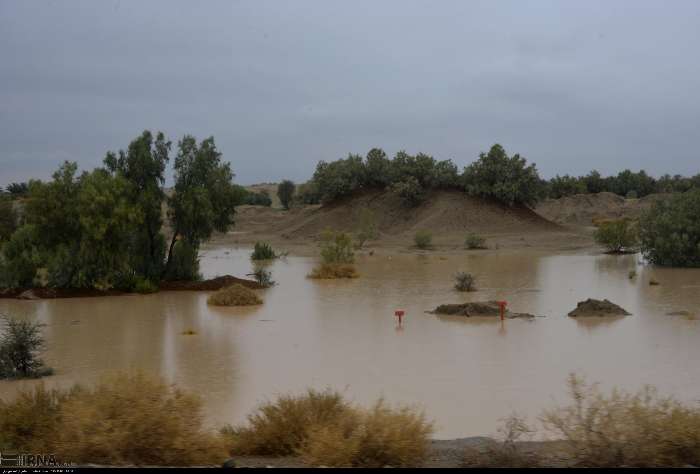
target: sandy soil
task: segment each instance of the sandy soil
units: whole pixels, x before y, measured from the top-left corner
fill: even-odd
[[[256,241],[266,241],[278,248],[299,255],[316,255],[319,238],[324,229],[357,232],[362,211],[367,208],[374,213],[380,237],[364,245],[367,249],[393,253],[417,253],[422,252],[414,247],[413,238],[417,230],[430,230],[433,235],[433,246],[431,251],[448,255],[464,251],[464,239],[471,231],[486,238],[488,249],[478,252],[490,252],[514,249],[528,249],[555,252],[591,253],[600,251],[593,241],[592,230],[557,224],[548,220],[526,207],[510,208],[491,201],[470,197],[461,192],[437,191],[430,195],[426,203],[414,209],[404,208],[390,192],[371,192],[327,206],[305,206],[286,210],[256,206],[241,206],[237,208],[236,223],[231,232],[216,235],[208,245],[252,245]]]

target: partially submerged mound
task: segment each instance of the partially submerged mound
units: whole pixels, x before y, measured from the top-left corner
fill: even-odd
[[[314,279],[333,279],[352,278],[356,278],[359,276],[354,266],[350,264],[321,264],[312,270],[308,277]]]
[[[434,314],[445,315],[453,315],[471,317],[500,317],[501,310],[498,301],[487,301],[485,302],[471,302],[460,304],[446,304],[438,306],[433,312]],[[530,319],[536,316],[526,313],[517,313],[506,310],[504,316],[509,319],[522,318]]]
[[[199,281],[165,281],[160,283],[160,291],[215,291],[237,284],[250,289],[263,289],[264,287],[254,280],[241,279],[230,275],[225,275],[211,279]]]
[[[626,316],[631,314],[619,306],[606,299],[602,300],[588,298],[587,300],[579,302],[574,310],[568,313],[568,316],[573,317],[595,317],[618,316]]]
[[[222,306],[249,306],[262,304],[263,302],[253,291],[240,284],[234,284],[234,285],[221,289],[208,298],[207,303],[211,305]]]

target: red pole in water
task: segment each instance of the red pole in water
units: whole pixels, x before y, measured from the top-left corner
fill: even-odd
[[[505,301],[498,301],[498,304],[500,308],[500,317],[501,321],[504,321],[504,317],[505,309],[507,305],[507,302]]]
[[[404,310],[396,310],[395,312],[395,316],[398,318],[399,324],[400,325],[402,325],[402,319],[405,313]]]

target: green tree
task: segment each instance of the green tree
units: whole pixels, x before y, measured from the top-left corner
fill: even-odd
[[[0,248],[2,243],[9,239],[16,229],[18,224],[18,217],[11,200],[0,195]]]
[[[558,175],[551,179],[548,184],[548,197],[555,199],[576,194],[587,193],[587,188],[585,182],[579,178],[573,177],[567,174],[563,176]]]
[[[656,202],[651,209],[644,213],[640,221],[640,238],[642,254],[652,263],[659,265],[685,267],[700,267],[700,189],[693,189],[685,193],[673,195],[670,199]]]
[[[121,150],[116,154],[108,151],[104,161],[106,167],[113,175],[122,177],[129,185],[123,190],[130,203],[137,208],[142,220],[131,237],[130,253],[135,271],[147,279],[158,281],[162,272],[165,253],[165,239],[161,231],[163,225],[162,206],[165,196],[163,188],[165,180],[165,170],[168,163],[171,144],[160,131],[154,138],[150,131],[146,130],[130,143],[126,151]]]
[[[294,195],[295,189],[295,185],[292,181],[288,180],[284,180],[278,185],[277,194],[284,209],[289,210]]]
[[[427,197],[425,189],[415,177],[411,176],[407,176],[402,180],[391,185],[391,191],[400,198],[403,205],[407,207],[416,207],[425,201]]]
[[[164,274],[166,275],[171,264],[175,245],[179,236],[190,249],[189,255],[195,259],[201,242],[208,239],[214,231],[225,232],[233,225],[235,208],[244,198],[232,182],[234,176],[229,163],[223,163],[212,136],[197,144],[195,137],[187,135],[178,144],[178,153],[174,161],[175,179],[174,193],[169,200],[170,207],[169,216],[173,233],[170,245]]]
[[[383,189],[391,183],[392,164],[383,150],[378,148],[373,148],[366,154],[365,162],[366,182],[367,186],[376,188]]]
[[[361,157],[357,155],[349,155],[348,158],[331,162],[330,163],[323,161],[319,162],[312,179],[317,184],[321,202],[327,203],[352,194],[362,188],[365,184],[366,175],[364,165]]]
[[[533,206],[541,196],[541,182],[534,164],[527,165],[527,161],[518,154],[509,157],[501,145],[495,144],[487,154],[482,153],[479,159],[466,168],[464,172],[465,189],[470,195],[493,198],[507,205],[512,206],[518,204]]]
[[[632,222],[628,219],[621,219],[602,223],[595,232],[594,237],[599,244],[605,246],[609,252],[618,253],[629,250],[637,244],[637,231]]]

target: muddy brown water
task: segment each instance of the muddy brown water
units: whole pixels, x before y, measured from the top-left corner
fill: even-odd
[[[206,306],[207,293],[172,292],[149,295],[34,301],[0,300],[0,313],[42,321],[48,345],[45,359],[57,374],[43,380],[47,385],[65,387],[77,382],[90,384],[109,371],[136,369],[158,374],[203,397],[208,425],[215,427],[240,422],[256,404],[279,393],[298,392],[308,387],[334,387],[359,403],[368,404],[380,397],[422,407],[436,423],[438,438],[494,434],[500,419],[515,411],[534,419],[543,409],[566,399],[565,380],[574,371],[607,388],[616,386],[633,390],[647,383],[687,401],[700,399],[700,321],[687,316],[668,316],[668,312],[685,310],[700,316],[700,269],[662,269],[638,264],[639,256],[555,255],[511,251],[498,253],[476,252],[447,257],[436,254],[377,255],[358,257],[359,279],[342,281],[315,281],[304,278],[314,264],[314,259],[290,256],[271,265],[276,287],[262,292],[265,304],[248,308],[220,308]],[[439,304],[504,298],[513,310],[546,316],[532,321],[442,317],[423,313]],[[250,271],[249,249],[218,248],[206,250],[201,265],[206,278],[228,273],[242,276]],[[609,299],[627,309],[633,316],[611,319],[572,319],[566,315],[579,301],[589,297]],[[478,292],[460,294],[451,289],[453,274],[460,269],[476,274]],[[10,398],[20,389],[39,383],[35,381],[0,381],[0,398]],[[405,309],[404,328],[397,328],[393,315],[396,309]],[[638,271],[635,280],[627,277],[631,269]],[[182,335],[185,330],[195,330],[197,335]],[[651,277],[661,284],[649,286]]]

